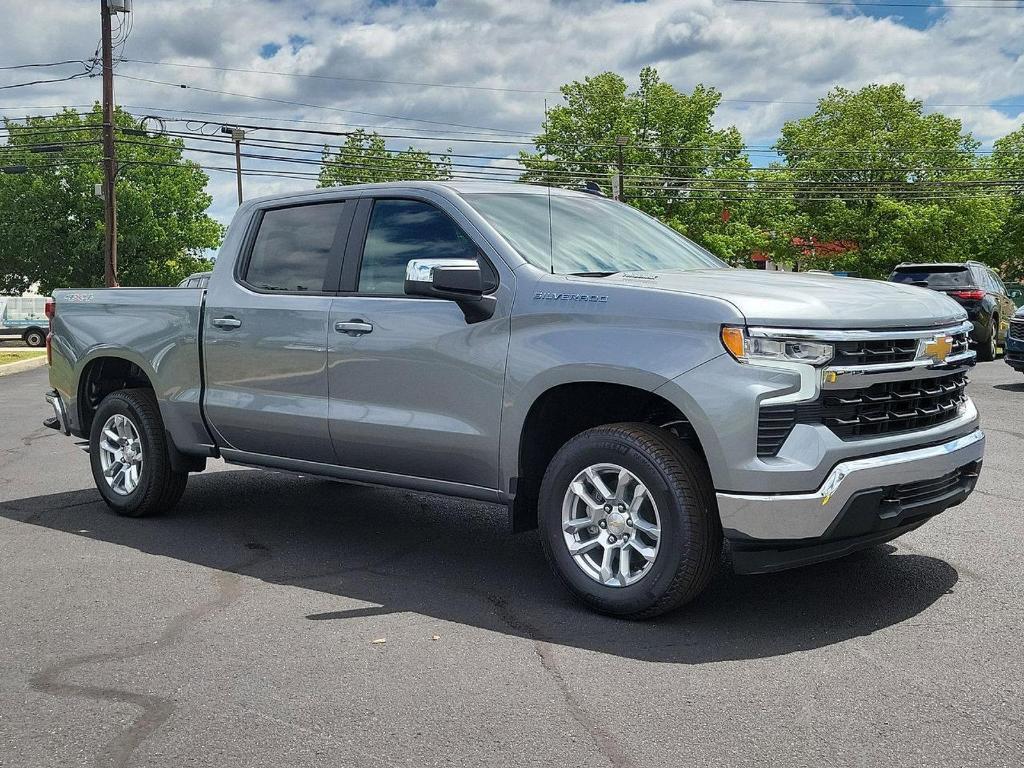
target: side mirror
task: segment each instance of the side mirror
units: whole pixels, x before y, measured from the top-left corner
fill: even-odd
[[[484,295],[484,281],[479,262],[469,259],[415,259],[408,262],[404,286],[404,292],[408,295],[430,297],[455,301],[462,309],[469,323],[491,318],[497,301],[493,297]]]

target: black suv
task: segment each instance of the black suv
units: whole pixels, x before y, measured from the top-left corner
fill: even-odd
[[[998,346],[1004,343],[1010,320],[1014,315],[1016,307],[1000,277],[985,264],[969,261],[964,263],[899,264],[890,276],[889,281],[917,285],[945,293],[964,307],[973,324],[972,341],[978,346],[978,359],[983,362],[995,359]]]

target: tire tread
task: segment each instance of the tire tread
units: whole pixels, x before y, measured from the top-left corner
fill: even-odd
[[[653,604],[635,611],[615,612],[618,616],[634,619],[648,619],[672,610],[695,598],[705,588],[720,564],[722,533],[711,483],[704,461],[695,450],[667,430],[640,421],[605,425],[584,431],[567,442],[559,452],[570,450],[578,443],[606,439],[621,441],[631,444],[657,465],[668,481],[671,490],[685,508],[697,511],[685,517],[691,528],[687,532],[697,557],[684,557],[667,587]],[[607,612],[607,607],[574,589],[556,566],[555,571],[565,585],[593,608]],[[542,490],[541,499],[547,496]]]
[[[148,444],[145,457],[149,479],[139,500],[123,506],[112,504],[106,493],[101,493],[109,506],[120,515],[131,517],[143,517],[158,514],[170,509],[179,501],[187,485],[188,472],[174,472],[166,443],[166,434],[155,396],[151,390],[138,388],[120,390],[107,396],[100,405],[95,418],[102,423],[106,419],[100,415],[105,405],[120,401],[140,419],[139,429],[157,444],[155,450]],[[101,481],[96,477],[98,488]]]

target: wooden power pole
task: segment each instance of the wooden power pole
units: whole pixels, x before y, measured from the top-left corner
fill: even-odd
[[[115,189],[115,181],[117,170],[115,151],[114,126],[113,63],[111,21],[113,13],[110,0],[100,0],[101,10],[102,45],[102,95],[103,129],[102,133],[104,161],[103,197],[105,218],[105,238],[104,263],[105,285],[109,287],[117,287],[117,219]]]

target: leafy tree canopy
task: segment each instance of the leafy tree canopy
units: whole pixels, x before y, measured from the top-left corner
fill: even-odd
[[[1004,276],[1020,279],[1024,279],[1024,126],[996,142],[991,162],[994,172],[1007,182],[1014,196],[1008,204],[1005,217],[999,230],[997,251],[997,259],[1001,264]]]
[[[975,153],[980,144],[956,120],[938,113],[924,114],[922,102],[907,98],[903,85],[870,85],[857,91],[836,88],[820,101],[814,115],[785,123],[776,146],[793,178],[793,203],[802,220],[797,235],[857,243],[857,250],[838,257],[828,253],[801,261],[804,266],[853,269],[865,276],[882,277],[901,261],[993,259],[1008,201],[985,186],[987,170]]]
[[[0,148],[0,164],[6,167],[27,166],[28,172],[0,176],[0,293],[18,294],[38,281],[44,294],[61,287],[96,287],[104,285],[104,217],[102,200],[95,195],[95,185],[102,182],[101,111],[98,105],[82,116],[68,109],[54,117],[32,117],[23,122],[4,121],[9,141]],[[223,228],[206,213],[212,200],[205,190],[208,178],[198,165],[182,158],[182,141],[165,137],[123,132],[118,133],[119,172],[117,179],[119,281],[122,285],[149,286],[173,285],[192,272],[210,267],[203,251],[218,246]],[[132,116],[118,109],[114,119],[119,128],[138,132],[140,127]],[[39,152],[48,145],[52,152]]]
[[[451,178],[451,159],[443,155],[434,159],[431,154],[412,148],[397,151],[389,150],[383,137],[375,132],[367,132],[360,129],[349,135],[345,143],[336,150],[324,146],[318,186],[327,187],[361,183],[373,183],[404,180],[442,180]]]
[[[653,67],[643,68],[638,89],[631,93],[623,77],[610,71],[562,86],[564,103],[551,108],[535,141],[536,152],[522,152],[519,158],[527,169],[522,181],[574,187],[590,179],[609,189],[619,155],[618,137],[624,137],[625,198],[632,205],[655,216],[729,260],[745,260],[754,249],[770,247],[771,221],[754,221],[775,213],[751,198],[751,166],[743,151],[743,139],[734,127],[716,129],[712,122],[721,97],[717,90],[700,84],[687,94],[662,81]]]

